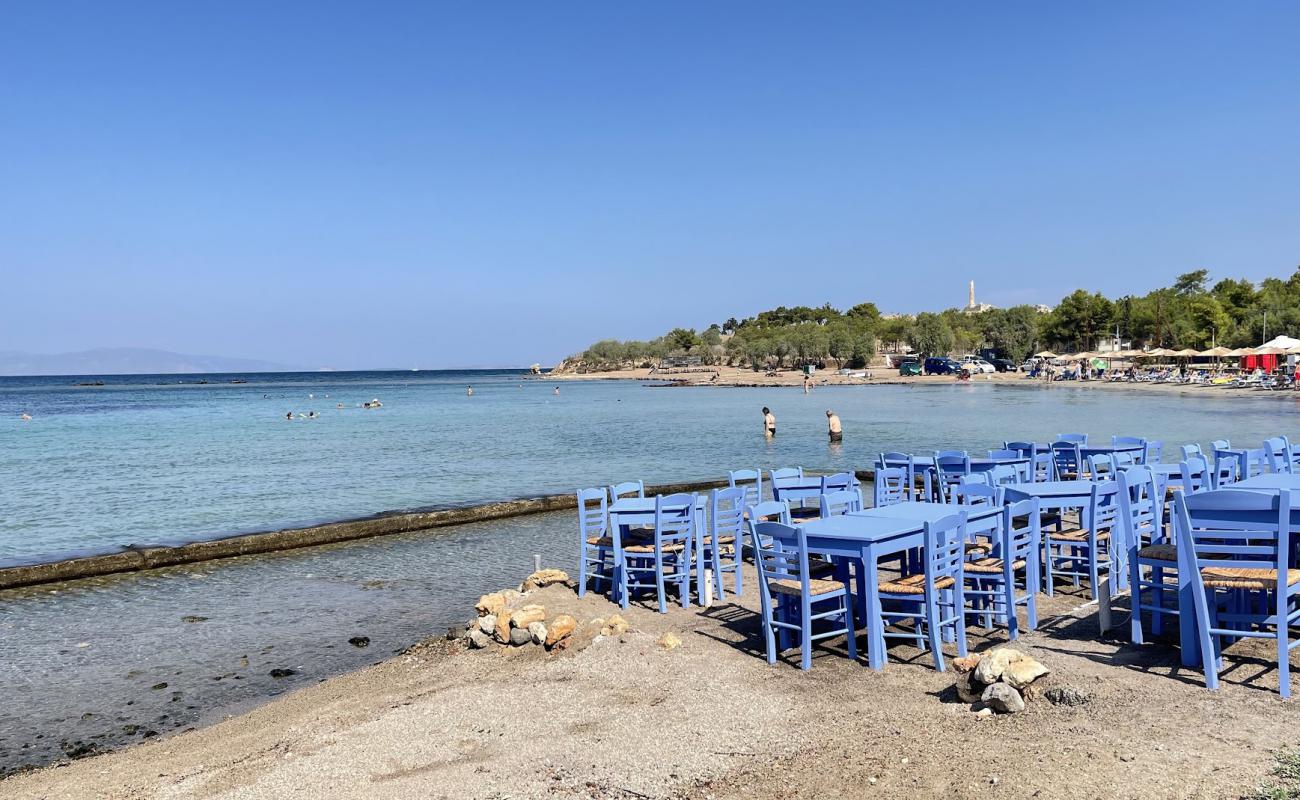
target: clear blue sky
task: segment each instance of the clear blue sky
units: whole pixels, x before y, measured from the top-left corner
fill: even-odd
[[[1213,277],[1288,275],[1300,261],[1300,2],[922,3],[593,2],[589,3],[63,2],[5,3],[0,47],[0,348],[53,352],[100,346],[142,346],[339,368],[548,364],[599,337],[639,338],[783,305],[874,301],[887,312],[962,305],[970,278],[985,302],[1053,302],[1080,285],[1115,294],[1146,291],[1191,268],[1208,267]]]

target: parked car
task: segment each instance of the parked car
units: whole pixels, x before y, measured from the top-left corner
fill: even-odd
[[[927,357],[924,362],[924,373],[930,375],[952,375],[957,373],[960,369],[960,365],[951,359],[946,357]]]
[[[1017,365],[1011,360],[1003,358],[994,358],[989,360],[998,372],[1013,372],[1017,371]]]
[[[961,358],[960,366],[965,367],[970,374],[991,374],[997,371],[995,367],[990,363],[982,358],[972,355],[966,355]]]
[[[899,359],[898,364],[899,376],[917,376],[922,374],[922,367],[919,358],[914,357]]]

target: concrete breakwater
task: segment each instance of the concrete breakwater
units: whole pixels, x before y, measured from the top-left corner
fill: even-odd
[[[576,508],[574,494],[562,494],[427,511],[385,513],[369,517],[306,527],[260,532],[170,546],[138,546],[117,552],[0,569],[0,590],[34,585],[153,569],[206,561],[310,547],[368,538],[436,529],[444,527]],[[724,481],[716,480],[648,486],[645,491],[654,494],[702,491],[726,485]],[[870,479],[865,471],[859,477]]]

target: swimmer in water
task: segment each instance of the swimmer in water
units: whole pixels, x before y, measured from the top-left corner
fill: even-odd
[[[467,396],[473,396],[474,392],[472,386],[467,386],[466,393]]]
[[[23,411],[20,418],[23,421],[31,421],[33,417],[29,414]]]
[[[554,389],[554,395],[557,395],[556,396],[560,395],[560,388],[561,387],[557,386]]]
[[[292,411],[290,411],[286,413],[286,420],[291,421],[293,420],[293,416],[294,416]]]
[[[343,403],[336,403],[336,408],[341,409],[345,408]]]

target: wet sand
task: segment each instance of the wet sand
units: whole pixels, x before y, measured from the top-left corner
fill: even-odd
[[[1041,602],[1042,626],[1018,644],[1053,670],[1039,685],[1075,687],[1092,699],[1080,707],[1055,706],[1039,698],[1019,715],[985,718],[955,700],[950,674],[935,673],[927,656],[897,644],[883,673],[849,661],[839,640],[818,651],[811,672],[801,672],[787,658],[770,667],[761,656],[752,580],[742,601],[659,614],[636,605],[626,614],[633,630],[620,638],[602,638],[576,652],[547,655],[539,648],[467,650],[459,643],[437,640],[376,666],[294,692],[220,724],[0,782],[6,798],[130,798],[653,797],[954,797],[959,798],[1238,797],[1253,790],[1271,766],[1270,750],[1296,741],[1300,707],[1280,700],[1266,651],[1247,647],[1231,650],[1223,690],[1208,692],[1198,672],[1178,668],[1176,650],[1166,645],[1129,646],[1122,609],[1115,616],[1120,629],[1100,638],[1093,608],[1074,590]],[[562,583],[537,592],[534,601],[585,620],[610,614],[614,608],[594,592],[580,600]],[[1004,643],[1003,632],[972,629],[973,650]],[[671,652],[656,645],[661,633],[679,632],[684,644]]]

